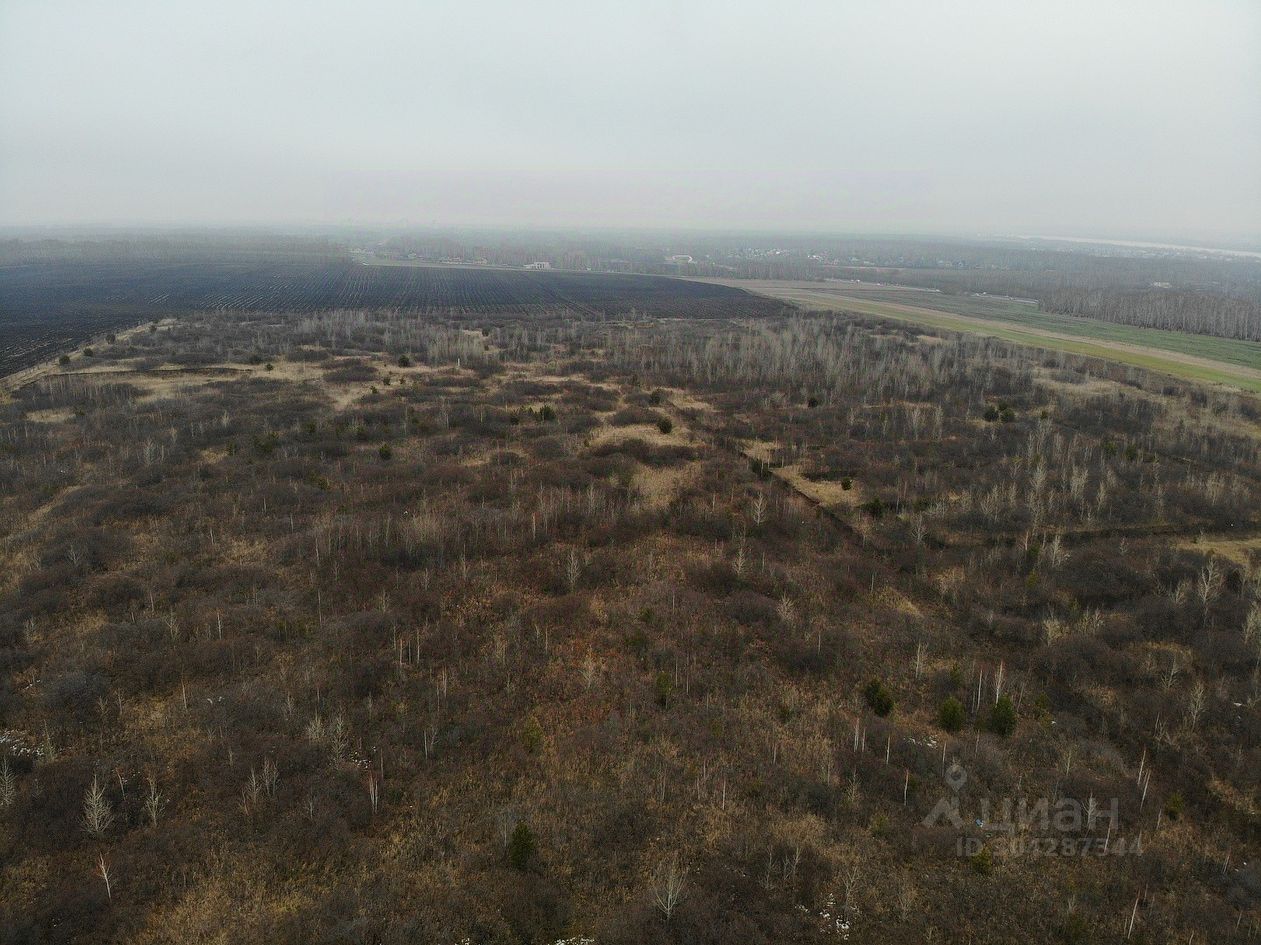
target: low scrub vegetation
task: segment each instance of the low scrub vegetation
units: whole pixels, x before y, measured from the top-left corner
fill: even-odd
[[[1011,941],[1124,941],[1247,941],[1260,927],[1261,613],[1261,445],[1256,402],[1066,356],[828,316],[638,320],[367,311],[201,312],[96,348],[91,369],[35,379],[0,408],[0,941],[555,942]],[[1080,804],[1090,815],[1065,834],[1077,855],[1022,854],[991,829],[1003,800]]]

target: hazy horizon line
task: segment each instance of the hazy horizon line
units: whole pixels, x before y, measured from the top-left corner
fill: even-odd
[[[109,221],[86,221],[82,222],[0,223],[0,234],[8,236],[55,234],[80,236],[138,234],[226,234],[241,232],[281,235],[307,235],[315,233],[406,233],[439,235],[444,233],[491,234],[554,234],[694,235],[699,237],[748,236],[838,239],[917,239],[1037,241],[1128,246],[1132,248],[1240,251],[1261,250],[1261,230],[1250,232],[1241,231],[1115,230],[1094,231],[1084,227],[1039,227],[999,229],[948,227],[829,227],[783,224],[759,225],[604,223],[527,223],[371,221],[187,221],[183,222]]]

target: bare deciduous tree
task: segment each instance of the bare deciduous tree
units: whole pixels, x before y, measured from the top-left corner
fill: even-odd
[[[105,885],[107,893],[107,898],[112,904],[112,889],[111,876],[108,865],[102,852],[98,856],[98,871]]]
[[[576,551],[571,549],[568,556],[565,571],[566,584],[571,592],[575,590],[581,577],[582,571],[582,563]]]
[[[652,893],[654,905],[669,920],[682,898],[685,886],[685,872],[680,868],[677,856],[673,855],[660,862],[654,873],[652,885]]]
[[[98,777],[94,775],[93,781],[85,796],[84,804],[83,823],[86,830],[93,835],[99,837],[103,835],[112,823],[115,818],[104,789],[100,784]]]
[[[249,776],[242,790],[242,805],[247,814],[251,813],[257,806],[263,794],[264,789],[262,780],[255,769],[251,768]]]
[[[350,737],[349,726],[344,715],[340,711],[327,727],[326,734],[330,752],[335,760],[340,760],[346,753],[350,745]]]
[[[1185,724],[1188,732],[1194,731],[1196,728],[1205,708],[1206,696],[1206,690],[1202,681],[1197,680],[1193,686],[1188,699],[1185,718]]]
[[[0,808],[5,808],[13,804],[16,798],[16,783],[6,757],[0,763]]]
[[[147,792],[144,802],[145,813],[153,827],[157,826],[160,814],[165,806],[165,796],[158,791],[155,779],[150,775],[147,779]]]
[[[1206,615],[1209,608],[1220,592],[1223,581],[1223,576],[1214,558],[1210,557],[1198,578],[1196,591]]]
[[[1261,603],[1254,603],[1246,617],[1243,629],[1243,639],[1245,644],[1256,644],[1261,645]]]
[[[923,515],[914,515],[911,520],[911,531],[914,541],[917,546],[923,546],[926,540],[928,532],[928,525]]]
[[[599,678],[599,665],[592,655],[588,654],[584,660],[582,668],[582,676],[585,688],[589,690],[595,685]]]
[[[262,771],[262,783],[264,791],[269,799],[274,799],[278,778],[278,770],[274,761],[269,757],[264,760]]]

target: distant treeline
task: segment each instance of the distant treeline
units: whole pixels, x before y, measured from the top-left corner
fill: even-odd
[[[979,293],[1035,300],[1043,311],[1098,319],[1116,323],[1255,341],[1261,340],[1261,285],[1242,279],[1221,279],[1212,283],[1178,284],[1172,272],[1124,266],[1107,267],[1096,265],[1103,261],[1091,256],[1095,264],[1078,268],[1027,270],[994,269],[842,268],[839,277],[931,288],[952,294]],[[1152,279],[1152,275],[1163,275],[1170,278]]]
[[[1039,299],[1042,308],[1053,312],[1095,318],[1128,325],[1174,330],[1244,340],[1261,341],[1261,304],[1252,299],[1238,298],[1219,292],[1192,289],[1184,290],[1153,288],[1133,290],[1106,288],[1102,289],[1063,289],[1054,291]]]
[[[189,232],[162,233],[143,232],[129,233],[125,232],[57,238],[16,238],[0,239],[0,266],[40,263],[154,261],[236,262],[261,258],[317,260],[328,262],[344,259],[345,252],[340,245],[327,239],[247,231]]]
[[[111,234],[62,239],[0,240],[0,267],[51,262],[179,264],[192,260],[237,266],[280,260],[287,266],[345,267],[352,251],[398,261],[462,263],[495,267],[514,267],[545,261],[555,269],[749,279],[857,279],[932,288],[951,293],[983,293],[1035,300],[1046,311],[1123,323],[1255,341],[1261,340],[1261,259],[1190,251],[1047,243],[1038,241],[836,237],[771,234],[699,234],[588,232],[427,231],[419,232],[348,230],[314,237],[241,231]]]
[[[1044,310],[1126,324],[1261,341],[1261,259],[1190,251],[1048,243],[1033,241],[821,237],[817,236],[678,234],[538,234],[471,232],[394,234],[370,244],[375,251],[390,256],[476,261],[497,265],[517,265],[536,259],[557,267],[752,279],[803,279],[848,278],[934,288],[951,293],[984,293],[1036,300]]]

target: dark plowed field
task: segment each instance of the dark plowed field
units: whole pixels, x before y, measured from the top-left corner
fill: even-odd
[[[45,262],[0,267],[0,376],[18,370],[98,334],[144,320],[215,308],[302,313],[331,309],[394,309],[443,317],[556,313],[571,310],[585,315],[615,317],[633,313],[660,316],[701,317],[768,314],[783,309],[782,304],[729,287],[640,275],[410,266],[364,266],[351,261],[283,260],[238,262],[120,260],[109,262]]]

